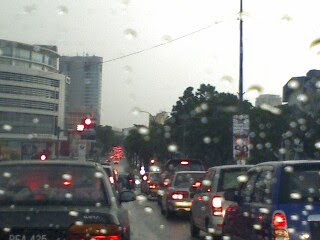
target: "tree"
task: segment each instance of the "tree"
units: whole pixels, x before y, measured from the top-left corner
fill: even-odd
[[[97,147],[101,149],[101,154],[104,155],[110,151],[114,145],[122,145],[122,140],[123,142],[122,136],[117,134],[113,131],[111,126],[103,126],[99,125],[98,127],[97,125],[96,131]]]

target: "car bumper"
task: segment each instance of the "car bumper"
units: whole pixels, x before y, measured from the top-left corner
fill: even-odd
[[[185,211],[189,212],[192,204],[191,201],[172,201],[168,202],[168,209],[171,211]]]
[[[219,236],[222,235],[222,227],[224,218],[223,217],[219,217],[213,216],[211,214],[210,218],[209,227],[208,231],[210,234]]]

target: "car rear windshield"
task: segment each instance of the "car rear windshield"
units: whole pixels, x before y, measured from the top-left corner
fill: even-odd
[[[228,190],[237,189],[240,187],[240,183],[238,180],[238,176],[244,175],[246,172],[248,168],[234,168],[232,169],[223,169],[221,172],[220,182],[218,191],[224,191]]]
[[[171,160],[167,165],[166,167],[168,171],[172,172],[183,171],[203,171],[205,170],[203,164],[199,161],[192,160],[192,161],[187,160],[188,164],[181,164],[181,160]]]
[[[195,182],[199,180],[202,180],[205,174],[206,173],[178,173],[174,179],[172,186],[177,187],[189,187]]]
[[[103,167],[103,168],[105,172],[109,177],[112,176],[112,169],[108,167]]]
[[[301,202],[302,203],[319,202],[320,194],[320,164],[305,164],[307,165],[291,166],[285,166],[283,169],[280,182],[280,191],[279,198],[280,203],[297,203]]]
[[[104,175],[103,173],[99,172],[93,167],[80,166],[45,165],[34,165],[8,166],[2,166],[0,170],[0,205],[6,205],[10,204],[19,205],[52,205],[91,206],[106,206],[107,204],[106,192],[101,179]]]
[[[149,177],[152,181],[156,182],[160,181],[160,174],[158,173],[149,173]]]

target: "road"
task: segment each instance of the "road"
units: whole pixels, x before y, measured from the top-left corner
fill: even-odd
[[[150,201],[148,200],[140,194],[140,190],[139,187],[136,191],[137,199],[136,201],[127,203],[122,203],[124,208],[128,209],[131,229],[131,240],[172,240],[170,239],[178,240],[195,240],[190,235],[189,221],[189,217],[187,213],[178,214],[171,219],[167,220],[161,213],[156,201]],[[122,161],[119,165],[113,165],[121,172],[124,170],[126,165],[128,165],[126,161]],[[205,234],[202,234],[201,239],[211,240],[213,238],[207,237],[206,239]]]

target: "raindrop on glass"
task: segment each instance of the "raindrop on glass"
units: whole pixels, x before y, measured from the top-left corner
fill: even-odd
[[[12,130],[12,126],[8,124],[4,124],[2,128],[3,128],[3,130],[7,131],[11,131]]]
[[[308,96],[305,94],[300,94],[297,96],[297,100],[302,103],[306,103],[308,100]]]
[[[171,152],[177,152],[178,150],[178,146],[175,144],[170,144],[168,147],[168,151]]]
[[[203,142],[206,144],[212,143],[211,142],[211,138],[208,136],[207,136],[203,138]]]
[[[66,15],[68,12],[68,8],[65,6],[61,5],[60,7],[59,5],[57,11],[58,15]]]
[[[135,30],[131,29],[126,29],[124,32],[125,37],[129,40],[135,39],[137,36],[137,32]]]
[[[171,36],[167,35],[165,35],[162,37],[162,41],[167,42],[171,42],[173,40]]]

